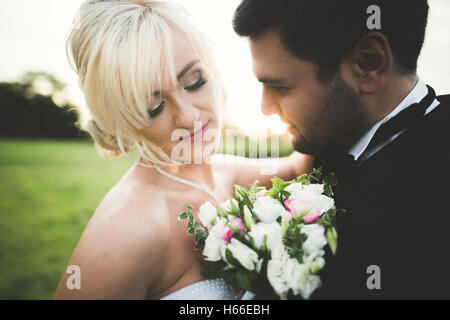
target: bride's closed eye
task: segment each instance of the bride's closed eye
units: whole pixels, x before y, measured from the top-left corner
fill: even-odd
[[[198,89],[207,83],[207,81],[203,76],[200,70],[199,70],[195,72],[188,78],[187,77],[187,82],[185,86],[184,85],[184,90],[189,91],[187,92],[192,92]],[[166,104],[166,100],[162,100],[156,107],[148,111],[150,118],[154,118],[160,114],[164,108]]]
[[[195,72],[194,72],[191,77],[188,78],[188,80],[187,85],[183,88],[187,91],[193,91],[199,88],[205,84],[207,83],[207,81],[203,76],[200,70],[199,70]]]
[[[148,111],[150,118],[153,118],[160,114],[164,107],[166,103],[166,102],[164,99],[156,108]]]

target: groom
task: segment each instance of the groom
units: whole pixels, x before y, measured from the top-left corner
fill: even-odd
[[[450,95],[439,96],[416,75],[417,60],[423,44],[428,11],[427,0],[243,0],[235,13],[233,24],[236,33],[249,39],[255,77],[263,84],[262,110],[266,115],[277,114],[288,124],[295,149],[300,152],[315,155],[317,163],[336,173],[339,182],[336,192],[336,206],[346,208],[347,212],[338,222],[339,239],[336,256],[327,255],[327,264],[321,272],[323,285],[312,298],[357,299],[450,298],[450,151],[448,139],[450,135]]]

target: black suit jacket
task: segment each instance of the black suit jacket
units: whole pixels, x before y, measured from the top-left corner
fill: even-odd
[[[392,142],[349,173],[343,174],[336,172],[338,183],[336,194],[336,205],[347,209],[347,214],[338,220],[338,245],[337,254],[333,257],[328,250],[326,257],[327,264],[321,272],[323,284],[312,297],[318,299],[407,299],[450,298],[450,126],[450,95],[436,97],[441,104]],[[380,267],[380,279],[381,289],[368,289],[367,280],[374,272],[368,273],[367,268],[372,265]]]

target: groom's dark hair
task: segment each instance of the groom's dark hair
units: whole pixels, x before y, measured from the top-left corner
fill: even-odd
[[[416,72],[417,60],[423,45],[428,14],[428,5],[427,0],[243,0],[235,12],[233,23],[234,30],[239,35],[252,39],[269,30],[275,30],[279,31],[281,41],[285,48],[298,58],[312,62],[317,66],[319,80],[326,82],[337,74],[341,62],[345,55],[351,51],[362,36],[368,32],[377,31],[385,35],[388,40],[398,71],[402,74],[411,74]],[[379,5],[381,13],[381,30],[369,30],[366,23],[371,14],[367,14],[367,8],[371,5]]]

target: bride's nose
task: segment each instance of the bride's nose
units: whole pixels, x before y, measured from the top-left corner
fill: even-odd
[[[174,106],[175,104],[174,113],[175,113],[174,117],[177,128],[185,128],[189,130],[194,129],[194,122],[200,120],[200,111],[194,104],[187,100],[180,97],[173,100]]]

